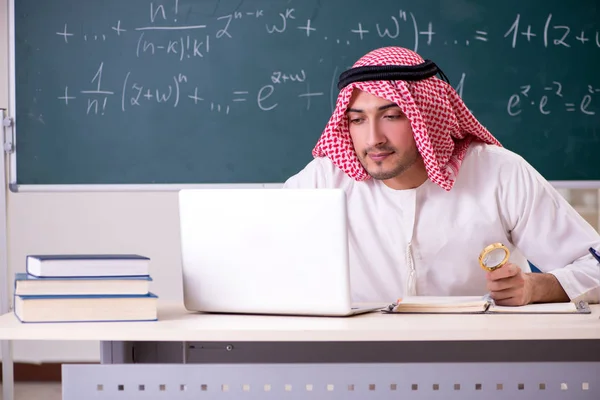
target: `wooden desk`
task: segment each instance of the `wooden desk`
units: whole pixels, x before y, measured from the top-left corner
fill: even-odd
[[[435,398],[486,399],[511,397],[554,399],[600,398],[600,305],[592,305],[592,315],[389,315],[377,312],[349,317],[298,317],[200,314],[187,312],[180,304],[160,302],[157,322],[70,323],[22,324],[11,313],[0,316],[0,340],[96,340],[102,342],[103,365],[63,365],[63,395],[65,400],[87,397],[104,399],[123,398],[126,389],[128,399],[170,398],[238,398],[253,399],[286,396],[290,398],[404,398]]]
[[[0,340],[86,340],[109,341],[224,341],[284,342],[327,341],[339,342],[382,341],[455,341],[536,340],[569,340],[600,339],[600,305],[591,305],[592,314],[580,315],[392,315],[375,312],[349,317],[310,317],[229,315],[193,313],[186,311],[182,305],[175,303],[159,303],[158,321],[150,322],[70,323],[53,323],[29,324],[19,322],[11,312],[0,317]]]

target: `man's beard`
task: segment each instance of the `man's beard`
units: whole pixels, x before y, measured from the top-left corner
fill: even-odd
[[[375,150],[379,152],[394,152],[389,157],[393,157],[398,155],[394,148],[384,148],[370,149],[366,150],[360,160],[362,165],[372,178],[378,180],[387,180],[399,176],[415,164],[419,160],[420,155],[416,149],[414,153],[406,155],[404,158],[396,159],[393,165],[386,170],[379,170],[377,167],[373,168],[373,163],[377,166],[382,165],[387,161],[389,163],[388,159],[378,162],[374,162],[373,160],[369,160],[367,153],[371,152]]]

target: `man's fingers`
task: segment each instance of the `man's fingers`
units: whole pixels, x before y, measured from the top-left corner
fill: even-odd
[[[512,276],[511,278],[502,279],[494,281],[488,281],[486,287],[487,285],[487,290],[491,292],[497,292],[512,288],[515,286],[515,280]]]
[[[506,299],[500,300],[495,300],[495,304],[501,306],[518,306],[523,305],[523,303],[520,298],[516,297],[511,297]]]
[[[501,290],[497,291],[490,291],[490,294],[494,301],[500,301],[507,300],[514,297],[517,297],[518,295],[519,290],[517,289],[510,288],[510,289]]]
[[[525,280],[524,275],[521,273],[514,276],[502,279],[494,280],[488,280],[486,285],[488,290],[493,292],[496,291],[501,291],[512,288],[517,289],[522,289],[525,284]]]
[[[496,280],[503,279],[514,276],[520,272],[520,268],[516,265],[511,263],[509,263],[493,271],[488,272],[486,276],[488,280],[494,281]]]
[[[487,280],[486,285],[490,295],[497,305],[510,306],[518,306],[526,304],[531,301],[531,293],[527,286],[528,275],[522,272],[519,266],[511,263],[509,263],[498,269],[487,273]]]

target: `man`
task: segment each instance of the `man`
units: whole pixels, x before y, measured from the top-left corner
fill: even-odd
[[[315,159],[285,183],[285,188],[343,188],[347,194],[349,225],[350,263],[353,301],[390,301],[406,295],[483,295],[489,292],[499,305],[521,305],[538,302],[555,302],[579,299],[594,303],[600,299],[600,266],[588,252],[589,246],[600,250],[600,236],[531,165],[519,156],[504,148],[473,116],[437,66],[409,50],[397,47],[376,49],[362,57],[352,68],[341,75],[336,108],[313,152]],[[478,257],[483,248],[497,242],[503,243],[511,252],[509,263],[491,273],[479,268]],[[528,260],[544,273],[530,273]]]

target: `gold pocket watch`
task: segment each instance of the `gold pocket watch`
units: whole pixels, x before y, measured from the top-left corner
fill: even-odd
[[[501,267],[507,263],[510,255],[510,251],[506,246],[501,243],[493,243],[483,249],[479,256],[479,263],[482,269],[489,271],[493,271]]]

